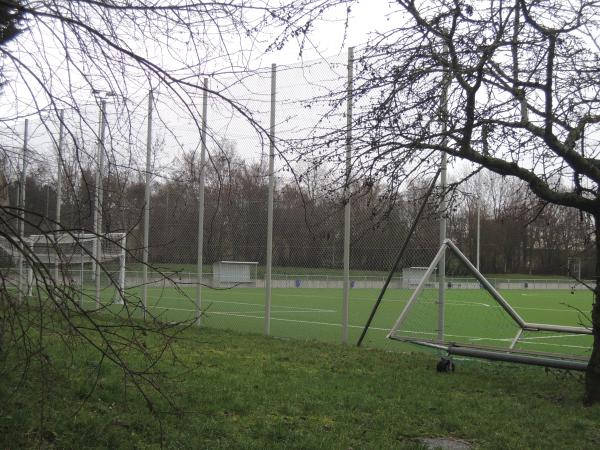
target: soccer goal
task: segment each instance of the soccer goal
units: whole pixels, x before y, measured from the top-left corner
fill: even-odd
[[[427,270],[427,267],[407,267],[402,269],[402,288],[415,288],[423,277]]]
[[[579,257],[568,257],[567,261],[568,269],[568,276],[572,278],[575,278],[576,281],[581,280],[581,258]]]
[[[586,327],[533,323],[527,322],[459,250],[453,242],[447,239],[443,243],[435,257],[412,292],[408,301],[388,334],[389,339],[411,343],[445,351],[449,354],[531,364],[566,369],[585,370],[592,341],[584,335],[592,335],[591,329]],[[434,272],[444,257],[447,278],[441,279]]]
[[[12,284],[19,287],[20,291],[30,294],[35,283],[35,273],[40,273],[40,267],[44,266],[47,274],[53,277],[56,284],[64,283],[79,286],[83,292],[86,274],[93,273],[91,266],[98,263],[103,265],[103,272],[107,274],[110,283],[116,287],[121,294],[125,288],[126,262],[126,233],[109,233],[101,235],[86,233],[49,233],[28,236],[22,239],[15,237],[0,237],[0,249],[5,270],[5,280],[12,280]],[[11,277],[10,272],[5,268],[19,267],[19,271]],[[118,295],[117,302],[121,300],[123,295]]]
[[[230,261],[220,261],[213,264],[213,287],[221,288],[234,287],[256,287],[257,283],[257,272],[258,262]]]

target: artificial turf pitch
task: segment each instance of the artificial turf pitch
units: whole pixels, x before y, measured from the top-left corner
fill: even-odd
[[[342,334],[342,290],[325,288],[273,288],[272,293],[270,332],[272,336],[309,340],[340,342]],[[483,289],[446,289],[446,304],[447,340],[463,343],[506,346],[517,329],[505,313]],[[502,295],[527,322],[579,326],[587,326],[593,298],[592,293],[579,287],[573,294],[567,290],[540,290],[526,289],[501,291]],[[237,288],[217,290],[203,287],[201,326],[260,333],[264,331],[265,291],[261,288]],[[190,321],[195,317],[196,288],[186,287],[180,289],[148,287],[148,309],[151,315],[165,322]],[[408,289],[390,289],[386,294],[364,341],[365,345],[403,350],[415,348],[385,339],[386,335],[398,317],[412,291]],[[590,336],[553,333],[525,333],[519,348],[565,354],[588,355],[592,340]],[[356,343],[379,293],[378,289],[352,289],[350,293],[349,314],[349,343]],[[419,312],[428,316],[420,322],[414,320],[407,323],[408,333],[433,331],[437,323],[436,306],[429,306]],[[133,288],[126,291],[132,305],[140,303],[140,289]],[[430,289],[423,292],[431,305],[435,305],[437,290]],[[111,309],[121,307],[115,304]]]

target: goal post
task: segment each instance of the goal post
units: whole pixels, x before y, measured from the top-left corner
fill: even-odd
[[[58,269],[47,274],[52,277],[55,284],[67,283],[72,284],[78,284],[83,292],[85,276],[85,266],[96,262],[105,265],[105,271],[109,276],[110,282],[117,290],[116,303],[122,303],[126,280],[126,233],[108,233],[101,235],[97,235],[90,233],[69,233],[63,232],[32,235],[25,237],[22,241],[16,238],[6,237],[0,238],[0,252],[2,252],[5,267],[9,268],[25,252],[28,266],[27,274],[23,274],[27,293],[31,294],[33,286],[35,266],[54,267]],[[97,245],[100,250],[98,256],[95,250]],[[110,262],[116,262],[116,267],[111,267]],[[61,274],[56,278],[56,273]]]
[[[421,280],[427,271],[428,267],[406,267],[402,269],[402,288],[415,288]]]
[[[573,278],[578,281],[581,280],[581,258],[579,257],[568,257],[567,262],[568,269],[568,273],[567,275],[571,278]]]

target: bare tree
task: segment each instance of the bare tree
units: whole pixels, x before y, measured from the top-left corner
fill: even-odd
[[[66,329],[65,342],[72,338],[96,349],[100,363],[108,361],[122,369],[153,411],[156,396],[170,403],[159,385],[155,366],[178,330],[171,325],[155,321],[140,322],[133,319],[135,311],[140,305],[139,299],[127,298],[120,327],[106,327],[97,312],[112,313],[106,304],[92,311],[81,307],[80,298],[85,295],[64,272],[57,277],[50,266],[29,250],[19,231],[21,223],[27,222],[28,232],[45,233],[48,225],[74,237],[80,233],[99,232],[91,227],[93,212],[113,219],[107,223],[127,232],[139,222],[135,217],[112,216],[101,209],[110,207],[123,196],[133,153],[139,146],[135,133],[145,118],[137,106],[150,89],[159,89],[173,100],[173,116],[182,111],[200,128],[200,112],[196,101],[203,88],[201,78],[218,73],[237,74],[250,69],[255,51],[281,47],[289,39],[303,40],[306,32],[321,13],[322,6],[309,0],[280,3],[276,5],[263,1],[200,2],[191,0],[138,1],[94,0],[0,0],[0,50],[2,86],[0,124],[13,128],[25,117],[35,117],[53,139],[46,149],[47,165],[58,142],[55,131],[59,124],[64,127],[65,145],[73,153],[59,161],[64,176],[65,196],[75,199],[68,222],[31,211],[26,215],[1,195],[0,237],[7,240],[33,270],[38,285],[31,302],[21,303],[11,286],[14,281],[7,272],[1,271],[0,308],[0,357],[11,353],[21,359],[17,366],[9,369],[25,374],[33,362],[44,372],[49,360],[44,344],[45,329]],[[111,163],[109,194],[96,208],[92,167],[100,153]],[[263,130],[244,106],[216,91],[211,91],[212,97],[225,103],[252,123],[259,134]],[[0,158],[18,167],[21,155],[18,148],[2,144]],[[165,337],[161,348],[146,348],[144,336],[150,332]],[[133,369],[124,353],[138,354],[145,363]],[[107,120],[106,99],[113,99],[114,121]],[[107,144],[98,144],[105,131],[98,123],[106,125]],[[0,184],[9,184],[7,174],[1,173]],[[41,331],[32,334],[32,327]]]
[[[542,201],[574,208],[593,217],[596,229],[596,279],[600,278],[600,150],[599,142],[600,122],[600,48],[597,41],[600,23],[600,5],[594,1],[465,1],[443,0],[429,1],[397,0],[388,17],[395,26],[374,36],[357,59],[358,70],[354,90],[355,100],[370,105],[355,113],[354,174],[375,178],[404,178],[416,171],[426,171],[442,152],[453,158],[467,160],[504,176],[513,176],[523,180]],[[586,403],[600,402],[600,286],[597,282],[592,313],[594,344],[586,376]],[[342,157],[334,151],[343,145],[330,145],[336,138],[343,143],[345,130],[336,135],[329,135],[315,145],[331,162]]]

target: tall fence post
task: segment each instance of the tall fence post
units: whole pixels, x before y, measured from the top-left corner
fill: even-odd
[[[62,174],[63,156],[64,134],[64,110],[61,110],[59,116],[59,134],[57,146],[57,190],[55,222],[55,230],[58,234],[61,228],[61,218],[62,196]],[[60,271],[60,254],[57,252],[58,257],[55,264],[54,283],[57,284],[60,276],[59,269]]]
[[[106,100],[102,98],[100,108],[100,118],[98,138],[98,164],[96,176],[96,184],[95,188],[96,192],[94,232],[95,236],[95,248],[93,260],[95,281],[95,292],[96,306],[99,308],[101,304],[100,294],[101,290],[101,274],[102,266],[100,262],[102,257],[102,242],[100,238],[102,231],[102,214],[103,192],[102,183],[103,185],[104,159],[104,143],[106,115]]]
[[[439,234],[440,240],[440,246],[445,241],[447,233],[447,223],[446,219],[447,211],[446,191],[447,187],[447,155],[444,151],[442,155],[440,171],[440,186],[441,190],[440,213],[440,230]],[[438,339],[443,342],[445,333],[445,252],[441,258],[438,265]],[[445,75],[446,79],[442,88],[440,111],[440,115],[442,119],[442,125],[443,143],[446,142],[445,134],[447,130],[447,99],[449,84],[449,80],[448,75]]]
[[[276,64],[272,64],[271,73],[271,94],[270,117],[269,148],[269,166],[268,173],[269,177],[267,215],[267,231],[265,285],[264,335],[270,335],[270,330],[271,309],[272,293],[272,250],[273,228],[273,213],[274,191],[274,163],[275,141],[275,113],[276,91]]]
[[[343,285],[343,303],[342,308],[343,312],[342,323],[342,341],[345,345],[348,341],[349,313],[350,277],[350,248],[351,226],[351,192],[350,188],[351,178],[351,161],[352,139],[352,118],[353,74],[354,50],[351,46],[348,50],[347,75],[347,107],[346,116],[347,120],[346,129],[346,166],[344,191],[344,241],[343,270],[344,274]]]
[[[154,97],[153,90],[150,88],[148,96],[148,117],[146,143],[146,162],[145,185],[144,216],[143,254],[142,257],[143,265],[142,269],[143,273],[143,291],[142,295],[143,311],[144,320],[146,319],[148,304],[148,273],[149,251],[149,233],[150,215],[151,183],[152,179],[151,175],[152,165],[152,134],[153,112],[153,103]]]
[[[196,302],[195,313],[196,325],[201,326],[202,304],[203,263],[204,218],[205,175],[205,171],[207,144],[207,114],[208,92],[208,79],[204,78],[203,86],[204,88],[203,95],[201,141],[201,149],[199,175],[198,210],[198,237],[197,260],[197,279]]]
[[[26,185],[27,156],[28,146],[28,136],[29,120],[25,118],[22,157],[22,167],[21,171],[18,201],[19,215],[19,236],[20,242],[19,263],[19,302],[21,302],[23,298],[24,281],[25,275],[24,271],[25,245],[25,207]]]
[[[476,267],[479,272],[480,269],[480,242],[481,220],[481,198],[480,193],[477,197],[477,224],[476,247]]]

